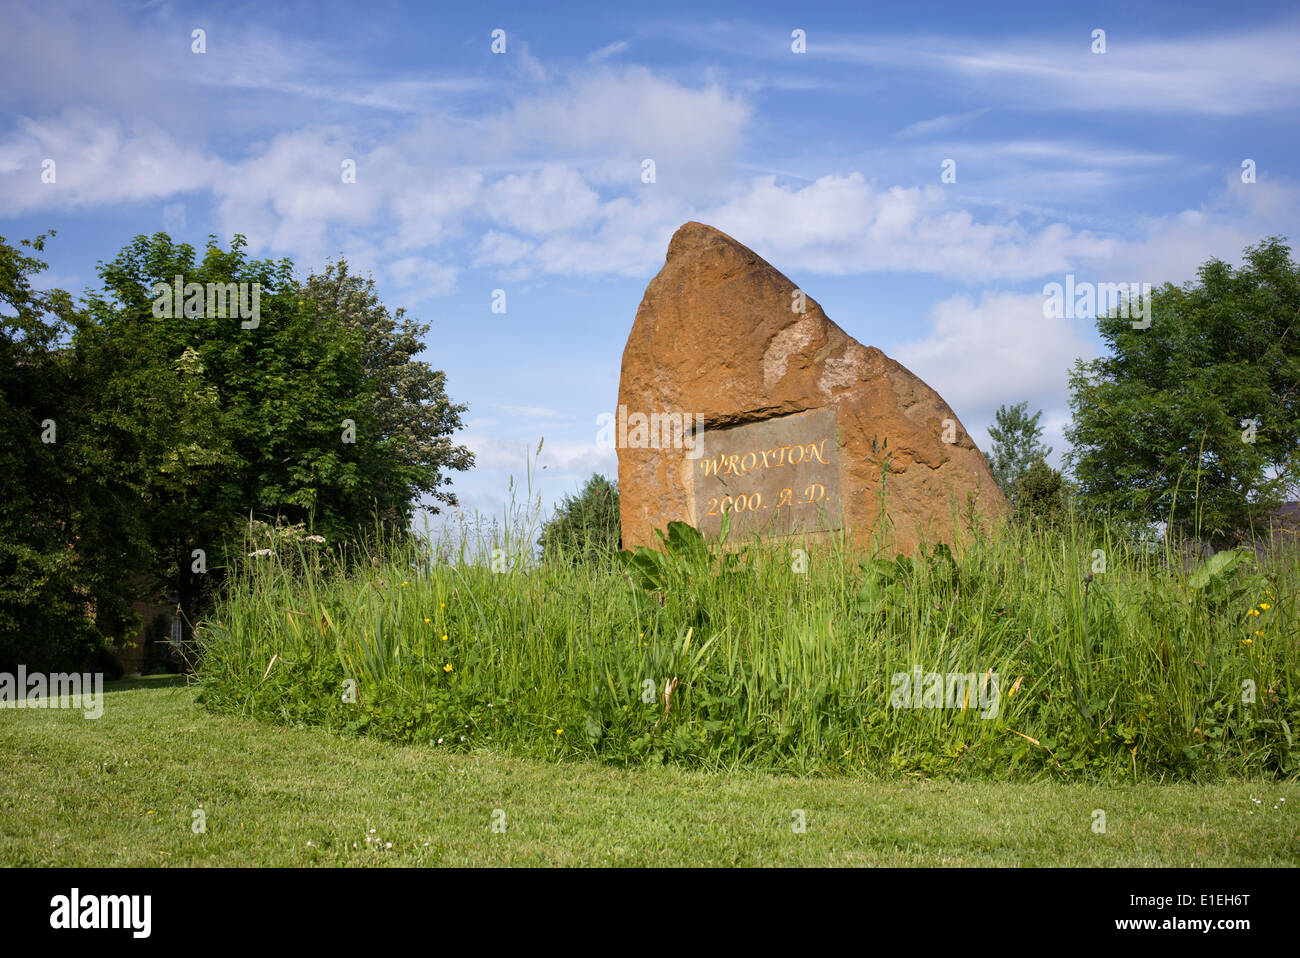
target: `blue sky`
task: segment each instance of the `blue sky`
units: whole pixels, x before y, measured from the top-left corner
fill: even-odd
[[[1238,263],[1243,247],[1272,234],[1300,240],[1297,122],[1300,99],[1300,13],[1293,4],[1089,4],[1054,10],[1037,3],[781,4],[511,4],[7,3],[0,41],[0,233],[12,241],[56,228],[44,283],[81,291],[133,235],[163,230],[200,247],[209,235],[247,234],[254,255],[292,258],[304,274],[340,254],[375,277],[385,302],[433,324],[425,359],[447,372],[450,396],[470,406],[462,436],[480,462],[454,484],[466,508],[498,514],[542,436],[533,492],[549,504],[595,471],[616,475],[615,452],[597,447],[597,415],[615,408],[621,353],[646,284],[662,264],[671,232],[692,218],[725,230],[794,279],[847,332],[904,363],[948,400],[982,449],[997,405],[1024,400],[1043,410],[1054,461],[1064,449],[1068,367],[1100,349],[1089,318],[1045,319],[1042,288],[1046,282],[1187,282],[1210,256]],[[506,314],[491,312],[492,290],[506,290]],[[41,183],[43,159],[56,160],[56,183]],[[342,183],[342,160],[356,161],[356,183]],[[940,182],[945,159],[956,162],[956,183]],[[1256,182],[1243,184],[1241,162],[1255,160]],[[205,30],[206,53],[193,53],[192,30]],[[655,183],[642,183],[642,160],[655,160]],[[805,31],[806,53],[792,52],[792,30]],[[506,52],[491,52],[494,29],[505,30]],[[1091,52],[1096,29],[1105,30],[1106,53]]]

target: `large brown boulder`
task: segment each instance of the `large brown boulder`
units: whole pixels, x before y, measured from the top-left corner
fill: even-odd
[[[933,389],[877,348],[862,346],[825,316],[820,306],[753,251],[713,227],[690,221],[670,241],[665,265],[648,286],[624,351],[619,392],[618,470],[623,546],[655,545],[653,530],[677,519],[717,532],[723,511],[731,509],[733,534],[829,536],[842,527],[856,544],[871,548],[883,539],[893,549],[909,553],[921,542],[955,544],[971,504],[983,524],[1006,513],[1008,507],[985,461],[953,411]],[[703,442],[693,442],[692,426],[703,423]],[[885,476],[884,523],[880,524],[882,470]]]

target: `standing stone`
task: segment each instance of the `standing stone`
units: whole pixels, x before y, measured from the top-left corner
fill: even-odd
[[[723,510],[731,512],[731,539],[750,535],[824,537],[843,529],[854,543],[870,549],[880,538],[896,551],[911,552],[922,542],[954,544],[970,507],[985,526],[1009,510],[986,462],[951,409],[928,385],[876,348],[862,346],[825,316],[820,306],[753,251],[713,227],[690,221],[670,241],[665,265],[647,287],[623,355],[616,434],[623,548],[657,544],[653,531],[679,519],[716,534]],[[880,498],[882,469],[887,476],[883,527]]]

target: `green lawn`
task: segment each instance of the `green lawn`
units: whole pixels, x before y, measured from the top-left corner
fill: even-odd
[[[87,722],[78,711],[0,711],[0,864],[74,866],[135,865],[989,865],[1290,866],[1300,863],[1300,788],[1279,783],[1115,787],[929,781],[865,783],[848,779],[802,779],[750,773],[704,774],[667,767],[626,770],[591,764],[553,764],[492,754],[449,754],[434,747],[401,746],[206,714],[193,704],[192,692],[172,678],[110,684],[103,718]],[[207,818],[206,834],[193,834],[193,812],[202,806]],[[1093,809],[1105,811],[1106,833],[1092,832]],[[791,830],[796,808],[806,812],[806,833]],[[496,808],[505,811],[505,833],[491,829]]]

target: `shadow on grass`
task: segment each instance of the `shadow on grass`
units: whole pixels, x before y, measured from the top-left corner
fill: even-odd
[[[166,673],[157,675],[141,676],[104,682],[104,694],[139,690],[141,689],[184,688],[187,683],[187,676],[183,674],[177,674]]]

